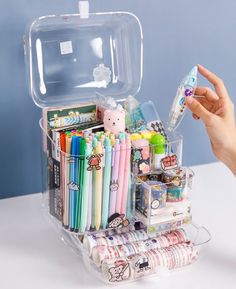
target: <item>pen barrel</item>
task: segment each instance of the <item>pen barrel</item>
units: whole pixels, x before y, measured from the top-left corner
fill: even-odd
[[[116,207],[115,211],[120,214],[121,212],[121,207],[123,191],[123,187],[124,175],[125,168],[126,152],[126,146],[125,146],[121,148],[120,153],[119,173],[118,177],[119,183],[118,191],[117,192],[116,203]]]
[[[128,195],[129,185],[130,171],[131,167],[130,163],[131,157],[131,148],[127,148],[126,151],[126,155],[125,168],[124,173],[123,190],[121,206],[121,214],[126,214],[127,203],[127,199]]]
[[[82,195],[82,200],[81,217],[81,221],[80,228],[81,232],[85,232],[87,224],[88,207],[89,195],[90,177],[90,171],[87,170],[87,158],[90,154],[90,150],[88,150],[85,155],[85,162],[83,168],[83,178]]]
[[[105,159],[104,177],[103,188],[103,195],[102,214],[102,223],[103,229],[105,229],[107,225],[107,221],[109,216],[109,197],[110,189],[111,171],[111,159],[112,157],[111,148],[107,148],[106,150]]]
[[[102,169],[100,169],[96,171],[96,187],[95,204],[95,226],[96,230],[99,230],[101,223],[101,218],[102,200]]]
[[[113,215],[115,213],[116,207],[116,199],[118,187],[118,177],[119,171],[120,153],[120,148],[118,147],[119,148],[115,148],[113,152],[114,154],[114,162],[112,172],[111,182],[110,191],[110,199],[109,212],[109,216]]]

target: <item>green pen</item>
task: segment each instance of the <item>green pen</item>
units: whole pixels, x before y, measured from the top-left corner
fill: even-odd
[[[91,224],[92,228],[95,228],[95,200],[96,184],[96,170],[93,169],[92,174],[92,217]],[[97,143],[97,139],[95,136],[92,140],[93,153],[96,149]]]
[[[86,142],[85,138],[80,138],[79,151],[79,157],[78,180],[79,188],[77,200],[76,205],[76,215],[75,228],[77,231],[80,227],[81,219],[81,206],[82,200],[83,182],[83,174],[84,162],[85,152]]]

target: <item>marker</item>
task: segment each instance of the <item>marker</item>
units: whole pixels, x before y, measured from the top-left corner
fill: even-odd
[[[168,128],[170,131],[174,131],[180,123],[183,118],[185,110],[186,110],[186,97],[193,96],[197,85],[197,74],[198,70],[197,66],[194,66],[187,76],[183,79],[179,86],[174,100],[172,106],[169,116]]]

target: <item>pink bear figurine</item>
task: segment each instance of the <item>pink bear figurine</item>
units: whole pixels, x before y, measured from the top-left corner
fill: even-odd
[[[121,132],[124,132],[125,130],[125,112],[122,106],[118,104],[117,108],[112,110],[108,109],[104,111],[104,119],[103,117],[104,127],[105,131],[108,131],[116,135]]]

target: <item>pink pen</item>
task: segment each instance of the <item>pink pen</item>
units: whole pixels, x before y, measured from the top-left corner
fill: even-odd
[[[131,171],[130,167],[131,153],[131,145],[130,136],[128,135],[126,135],[126,155],[125,164],[124,175],[123,188],[123,192],[121,208],[121,214],[126,214],[127,200],[129,184],[130,173]]]
[[[122,135],[120,150],[120,155],[119,172],[118,178],[119,182],[119,185],[117,193],[116,202],[116,213],[121,213],[121,207],[123,192],[123,186],[124,176],[126,157],[126,144],[125,135]]]
[[[119,185],[118,182],[119,167],[120,157],[120,143],[119,139],[116,139],[114,149],[113,147],[112,164],[112,175],[110,189],[110,199],[109,212],[109,216],[113,215],[115,213],[116,205],[116,198]]]

